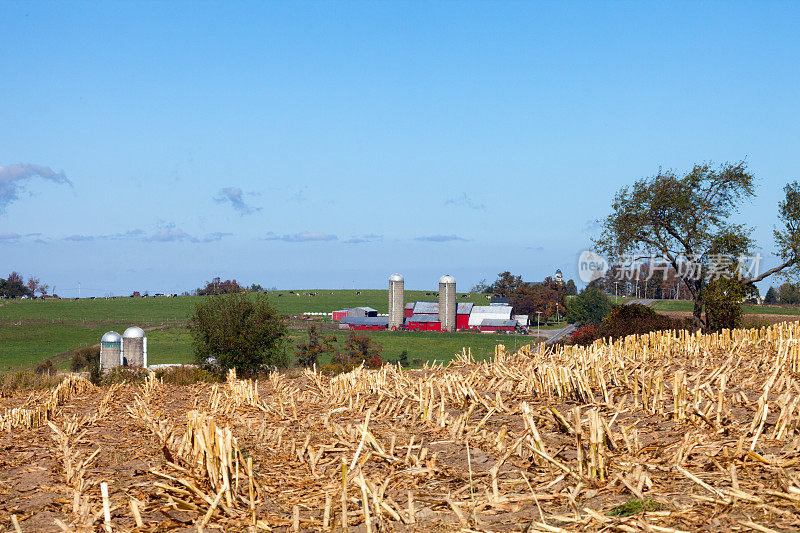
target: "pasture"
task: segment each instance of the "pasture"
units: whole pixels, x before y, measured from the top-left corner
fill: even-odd
[[[192,362],[191,339],[185,327],[186,319],[192,308],[202,297],[186,296],[182,297],[115,298],[44,300],[0,300],[0,372],[34,366],[45,359],[52,358],[59,368],[67,368],[69,356],[66,352],[79,347],[96,344],[105,331],[115,330],[121,333],[129,326],[137,325],[148,330],[148,359],[151,364]],[[477,355],[491,352],[491,346],[506,335],[447,334],[443,333],[365,332],[382,345],[384,359],[395,357],[405,349],[409,359],[428,360],[447,360],[464,346],[471,347]],[[306,312],[328,312],[346,307],[369,306],[383,313],[388,312],[388,294],[386,290],[351,290],[331,291],[302,291],[300,297],[287,291],[270,291],[268,297],[281,314],[296,315]],[[410,290],[405,293],[407,302],[419,300],[436,301],[435,292]],[[305,329],[290,330],[287,349],[292,354],[296,344],[305,338]],[[458,301],[486,305],[485,295],[472,294],[465,298],[459,293]],[[336,331],[338,344],[343,345],[347,332]],[[307,292],[317,292],[318,296],[307,296]]]

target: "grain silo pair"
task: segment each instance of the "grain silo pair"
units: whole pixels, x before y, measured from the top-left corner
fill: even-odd
[[[456,291],[456,279],[450,275],[443,275],[439,281],[439,321],[441,325],[441,331],[452,332],[456,330],[456,314],[457,310]],[[404,279],[402,275],[396,273],[391,275],[389,279],[389,329],[402,329],[404,322]]]
[[[119,366],[138,367],[147,368],[147,339],[144,330],[138,327],[134,326],[126,329],[122,336],[113,331],[108,332],[101,338],[100,365],[101,371],[106,371]]]

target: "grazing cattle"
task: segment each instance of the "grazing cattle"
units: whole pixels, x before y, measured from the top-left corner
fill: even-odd
[[[356,294],[357,295],[361,295],[361,291],[357,291]]]

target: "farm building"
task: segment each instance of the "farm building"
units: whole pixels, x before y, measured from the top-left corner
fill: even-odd
[[[413,311],[412,315],[434,315],[438,318],[439,312],[439,302],[418,301],[413,303]]]
[[[355,307],[334,311],[332,313],[332,320],[337,321],[341,321],[342,318],[347,317],[378,317],[378,311],[369,307]]]
[[[527,328],[529,325],[529,315],[513,315],[512,318],[517,321],[517,325],[523,328]]]
[[[406,329],[412,331],[416,330],[421,331],[441,331],[441,323],[437,315],[421,314],[419,315],[414,315],[406,320]]]
[[[456,327],[457,330],[468,329],[469,325],[468,326],[469,317],[475,304],[470,303],[466,303],[462,302],[457,304]]]
[[[358,316],[354,317],[349,316],[341,318],[340,322],[340,329],[363,330],[384,330],[388,328],[389,321],[388,317],[382,317]]]
[[[500,332],[504,331],[509,332],[514,332],[517,321],[513,319],[503,320],[505,319],[484,319],[479,326],[480,331],[489,333],[492,332]]]
[[[438,302],[429,302],[420,301],[408,304],[406,307],[407,318],[414,316],[433,316],[438,318],[440,306]],[[468,329],[468,324],[469,316],[473,308],[474,304],[465,302],[457,303],[456,316],[456,329]]]
[[[408,302],[410,303],[405,304],[404,311],[404,318],[410,318],[414,313],[414,305],[416,305],[412,302]]]
[[[471,311],[468,321],[468,325],[470,328],[479,329],[484,320],[511,320],[511,316],[513,309],[511,306],[494,305],[488,306],[474,306]]]
[[[510,298],[504,297],[498,297],[492,296],[490,300],[490,305],[493,306],[506,306],[510,305]]]

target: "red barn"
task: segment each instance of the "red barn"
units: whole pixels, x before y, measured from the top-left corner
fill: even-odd
[[[469,317],[473,307],[473,303],[457,303],[456,326],[456,330],[469,329],[468,321],[469,323]]]
[[[479,326],[481,332],[512,332],[515,330],[516,320],[510,319],[511,320],[493,319],[484,319]]]
[[[407,320],[406,325],[406,329],[412,331],[441,331],[441,324],[439,321],[438,316],[426,315],[414,315]]]
[[[404,318],[409,318],[413,316],[414,312],[413,313],[414,307],[414,303],[407,303],[406,305],[405,303],[404,314]]]
[[[342,309],[344,310],[340,310],[334,311],[332,313],[332,320],[337,322],[341,320],[342,318],[346,317],[348,313],[348,309]]]

